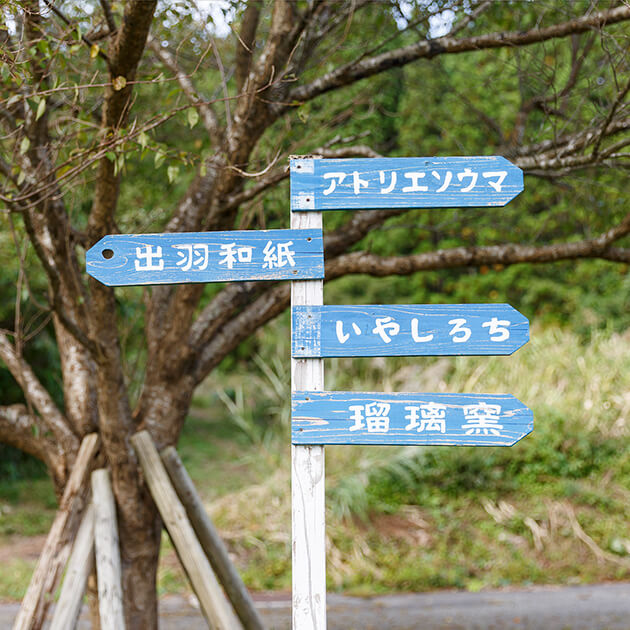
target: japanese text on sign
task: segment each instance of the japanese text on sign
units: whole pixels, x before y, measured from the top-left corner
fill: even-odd
[[[452,187],[453,191],[459,193],[471,192],[477,187],[489,186],[497,192],[502,192],[502,184],[508,174],[508,170],[496,171],[473,171],[469,168],[465,168],[459,172],[448,170],[441,173],[436,170],[426,171],[402,171],[402,179],[398,182],[398,172],[392,171],[378,170],[378,177],[379,185],[375,185],[374,189],[381,195],[391,194],[397,191],[404,193],[427,192],[431,191],[439,194],[444,193]],[[329,181],[329,185],[323,192],[324,197],[332,194],[338,186],[346,185],[355,195],[359,195],[362,191],[371,192],[369,179],[362,179],[360,172],[356,170],[349,174],[344,172],[328,172],[323,174],[323,179]]]
[[[518,311],[505,304],[465,304],[461,305],[350,305],[295,307],[293,311],[293,336],[292,351],[294,357],[323,356],[399,356],[479,354],[510,354],[528,341],[528,322]]]
[[[262,230],[258,231],[245,231],[135,235],[107,235],[86,253],[87,269],[92,276],[111,286],[142,284],[161,284],[191,282],[208,282],[323,278],[323,242],[321,230]]]
[[[503,425],[499,424],[501,405],[490,405],[482,401],[473,404],[463,406],[464,423],[460,423],[460,429],[464,431],[466,435],[493,435],[501,438]],[[409,421],[404,427],[405,431],[446,433],[447,405],[430,402],[418,405],[404,405],[404,419]],[[348,410],[349,418],[353,423],[349,428],[349,432],[364,429],[369,433],[388,433],[390,429],[390,417],[391,403],[371,402],[363,405],[349,405]]]
[[[396,444],[511,445],[529,433],[533,426],[533,413],[513,396],[501,394],[383,393],[348,392],[294,392],[292,410],[292,440],[294,444]]]
[[[261,269],[281,268],[287,265],[295,267],[294,252],[291,248],[294,242],[290,241],[274,245],[270,239],[262,250],[262,256],[254,257],[254,246],[237,246],[236,242],[220,244],[218,265],[225,265],[227,269],[233,269],[236,265],[257,261]],[[175,265],[183,271],[195,270],[204,271],[208,269],[210,261],[210,249],[208,244],[200,243],[193,243],[189,244],[174,244],[170,246],[177,250],[178,259]],[[164,271],[163,251],[161,246],[144,245],[135,249],[135,256],[134,265],[136,271]]]
[[[342,159],[294,159],[291,163],[291,208],[297,211],[351,209],[503,206],[523,190],[523,176],[521,170],[500,156],[476,156],[478,157]]]

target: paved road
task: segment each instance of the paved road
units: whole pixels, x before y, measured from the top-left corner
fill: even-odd
[[[368,598],[357,598],[328,594],[328,630],[630,630],[630,582],[603,585],[566,587],[537,587],[520,591],[448,592],[396,595]],[[207,627],[198,609],[187,599],[180,597],[165,597],[160,602],[161,630],[205,630]],[[290,600],[285,596],[273,594],[264,598],[258,598],[257,603],[269,630],[290,630]],[[18,608],[17,604],[0,604],[0,629],[9,629]],[[81,630],[87,630],[89,625],[84,615],[79,626]]]

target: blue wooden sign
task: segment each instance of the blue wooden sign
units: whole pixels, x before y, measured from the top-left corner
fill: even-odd
[[[292,211],[395,208],[443,208],[504,206],[523,190],[523,172],[501,156],[481,156],[477,157],[461,157],[325,159],[300,158],[290,160],[291,206]]]
[[[511,446],[533,430],[533,413],[514,396],[502,394],[399,393],[317,392],[299,391],[292,394],[292,444],[405,445]]]
[[[322,231],[318,229],[290,230],[275,230],[119,235],[107,235],[86,252],[86,267],[89,274],[103,283],[110,286],[262,280],[304,280],[324,277],[323,245]]]
[[[459,304],[455,305],[386,305],[294,306],[292,310],[292,357],[297,358],[393,356],[480,355],[509,355],[529,341],[529,323],[524,316],[507,304]]]

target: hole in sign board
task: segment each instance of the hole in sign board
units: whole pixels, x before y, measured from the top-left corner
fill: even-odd
[[[310,238],[309,236],[307,239],[307,242],[311,242],[312,240],[311,236]]]
[[[114,251],[111,249],[105,249],[101,252],[103,257],[108,260],[114,257]]]
[[[292,270],[292,272],[295,276],[298,272],[298,270]]]

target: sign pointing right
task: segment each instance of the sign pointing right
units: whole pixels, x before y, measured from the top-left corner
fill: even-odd
[[[300,158],[291,160],[291,211],[348,210],[387,208],[450,208],[504,206],[523,190],[523,171],[501,156],[483,156],[461,157],[450,157],[323,159]]]
[[[457,304],[453,305],[374,305],[294,306],[292,312],[292,354],[293,358],[396,356],[482,355],[510,355],[529,341],[529,322],[523,315],[507,304]]]
[[[292,444],[452,445],[465,446],[511,446],[533,430],[533,413],[525,405],[513,396],[505,394],[397,393],[297,391],[292,393]]]

